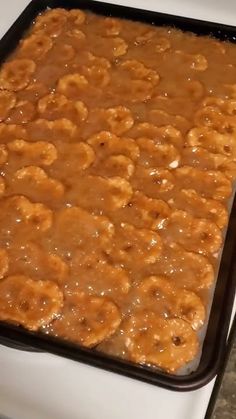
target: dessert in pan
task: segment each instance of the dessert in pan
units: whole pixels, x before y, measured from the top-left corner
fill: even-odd
[[[0,68],[0,162],[1,166],[0,189],[0,320],[19,325],[32,331],[38,331],[133,362],[157,367],[169,373],[177,373],[197,357],[201,349],[201,332],[207,320],[233,194],[233,185],[236,175],[236,71],[236,45],[206,37],[201,37],[172,28],[156,27],[138,22],[102,16],[78,10],[52,9],[39,15],[16,49]]]

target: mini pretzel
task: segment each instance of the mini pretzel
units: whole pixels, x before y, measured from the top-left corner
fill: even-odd
[[[97,345],[105,339],[107,339],[114,334],[121,322],[121,315],[116,305],[109,299],[102,297],[86,295],[84,292],[78,292],[66,297],[65,304],[61,317],[52,323],[51,328],[54,335],[64,339],[69,339],[69,340],[87,347],[93,347]]]
[[[236,108],[236,100],[230,99],[232,100],[226,100],[224,104],[223,105],[223,109],[222,107],[223,112],[225,112],[227,114],[233,116],[231,117],[235,116]],[[230,118],[229,120],[231,120]]]
[[[60,160],[64,162],[64,174],[69,177],[74,174],[86,169],[92,165],[95,160],[95,154],[91,146],[86,143],[82,142],[77,142],[79,143],[65,144],[63,147],[62,151],[59,155]]]
[[[175,294],[175,288],[172,283],[163,276],[153,276],[147,277],[140,282],[136,289],[137,298],[138,305],[146,309],[150,309],[159,314],[159,316],[168,317],[171,315],[171,310],[173,310],[173,302]]]
[[[202,55],[200,54],[196,54],[191,57],[192,61],[191,66],[192,69],[199,71],[205,71],[208,67],[208,62],[206,58]]]
[[[176,183],[173,174],[169,170],[161,168],[146,168],[142,166],[137,166],[135,173],[132,179],[132,184],[134,187],[136,189],[144,192],[148,197],[156,199],[158,198],[162,199],[166,199],[167,197],[171,196],[171,192],[174,188]]]
[[[222,244],[222,235],[220,229],[216,225],[216,224],[208,220],[199,218],[195,218],[190,215],[186,212],[181,210],[175,210],[170,216],[167,223],[165,227],[165,240],[170,240],[178,243],[184,247],[187,250],[203,254],[213,254],[219,251]]]
[[[132,138],[141,137],[151,139],[157,144],[163,144],[170,143],[177,147],[182,147],[183,143],[183,137],[180,131],[173,127],[174,126],[169,125],[158,127],[152,124],[145,122],[146,123],[141,123],[133,127],[131,134]]]
[[[215,171],[211,170],[206,171],[195,168],[188,166],[184,166],[176,169],[175,172],[177,180],[183,188],[188,189],[193,189],[204,197],[218,200],[223,201],[230,197],[232,190],[231,181],[227,179],[225,175],[219,171]]]
[[[85,22],[86,18],[86,17],[85,13],[81,10],[77,9],[73,9],[68,12],[68,19],[74,21],[72,22],[76,25],[81,25]]]
[[[158,108],[165,110],[169,112],[173,115],[176,113],[175,109],[180,109],[183,115],[189,115],[196,110],[196,102],[200,102],[205,93],[205,88],[203,84],[199,80],[195,80],[191,78],[186,79],[188,80],[183,80],[179,81],[177,88],[174,78],[167,86],[165,85],[159,89],[155,96],[155,106],[158,110]]]
[[[121,82],[123,83],[119,83],[117,87],[116,86],[114,90],[120,99],[121,98],[126,102],[134,103],[143,102],[150,100],[153,94],[154,90],[153,84],[149,81],[143,80],[127,80]]]
[[[71,29],[66,32],[66,36],[70,38],[69,39],[70,44],[64,46],[70,47],[70,51],[69,53],[69,48],[65,48],[68,50],[69,56],[69,60],[73,59],[76,55],[76,50],[78,50],[83,46],[84,46],[86,40],[86,36],[85,33],[76,27],[72,27]],[[65,63],[67,61],[62,57],[61,56],[61,61],[62,59]],[[75,63],[75,67],[76,69],[76,65]],[[73,55],[72,53],[73,50]]]
[[[62,286],[64,285],[64,280],[68,278],[69,271],[69,267],[61,257],[56,254],[47,252],[40,243],[35,242],[35,233],[29,241],[29,238],[25,239],[25,237],[19,237],[19,241],[14,243],[9,250],[9,256],[11,263],[11,268],[13,268],[14,272],[24,272],[24,274],[31,277],[35,279],[42,279],[46,278],[51,281],[51,280]]]
[[[146,229],[138,229],[131,225],[126,223],[121,223],[120,229],[119,229],[116,237],[117,241],[117,245],[112,253],[112,257],[118,262],[124,264],[128,266],[131,261],[136,260],[137,264],[143,263],[147,264],[151,264],[155,263],[161,252],[162,248],[162,242],[160,236],[156,232]]]
[[[225,104],[225,100],[221,98],[213,96],[206,96],[202,102],[202,106],[204,107],[208,107],[208,106],[216,108],[221,111],[222,111]]]
[[[39,278],[46,278],[51,281],[52,280],[60,284],[65,276],[68,272],[68,268],[66,264],[56,255],[52,255],[47,253],[41,249],[41,247],[30,241],[26,243],[24,242],[18,244],[19,247],[11,248],[14,258],[14,252],[18,255],[14,261],[15,265],[15,270],[23,271],[25,274]]]
[[[19,195],[15,195],[15,196],[7,198],[5,203],[7,211],[12,211],[17,214],[17,218],[20,224],[22,222],[28,224],[31,228],[44,232],[48,230],[52,226],[52,222],[53,216],[52,211],[44,205],[40,203],[33,203],[29,200],[23,196]]]
[[[114,226],[107,217],[93,215],[86,211],[78,207],[72,207],[60,210],[55,217],[55,237],[60,241],[62,246],[64,245],[67,249],[70,246],[81,244],[81,247],[85,246],[88,250],[93,242],[93,249],[99,247],[105,250],[114,234]]]
[[[23,126],[14,124],[10,124],[0,123],[0,137],[3,143],[4,142],[6,141],[6,138],[8,142],[9,141],[17,139],[27,139],[28,135],[28,134],[26,130]]]
[[[49,177],[44,170],[37,166],[27,166],[23,168],[16,171],[12,183],[13,189],[16,188],[18,193],[22,193],[31,198],[36,199],[48,199],[48,197],[56,199],[60,199],[64,193],[64,187],[62,183],[55,179]]]
[[[53,44],[53,43],[50,37],[42,33],[36,33],[26,38],[21,42],[19,52],[21,56],[31,57],[31,58],[35,60],[40,59],[52,48]]]
[[[95,165],[95,172],[101,176],[109,177],[113,177],[117,176],[126,179],[128,179],[134,174],[135,168],[133,161],[128,157],[123,155],[112,155],[100,161]]]
[[[113,53],[114,57],[119,57],[125,55],[128,49],[128,45],[122,38],[116,37],[114,38],[113,39]]]
[[[38,101],[38,106],[37,106],[39,113],[43,115],[47,112],[48,112],[48,116],[53,116],[58,117],[58,113],[57,112],[63,111],[66,106],[69,102],[66,96],[54,93],[45,96]]]
[[[156,85],[159,81],[159,76],[157,72],[156,71],[149,68],[145,67],[143,63],[136,60],[126,60],[121,64],[121,68],[129,72],[131,76],[134,80],[145,80],[150,82],[154,85]]]
[[[48,91],[48,87],[42,83],[34,81],[28,85],[24,90],[25,91],[21,91],[22,100],[24,99],[29,101],[33,103],[37,102],[40,98],[46,95]]]
[[[4,194],[5,190],[5,183],[3,178],[0,174],[0,197]]]
[[[217,48],[218,52],[221,54],[225,54],[226,52],[226,47],[225,49],[226,44],[224,42],[215,40],[212,39],[211,41],[214,49]]]
[[[54,48],[54,52],[56,49],[56,64],[61,65],[67,66],[75,57],[76,55],[76,51],[74,47],[72,45],[68,44],[59,44],[55,47]],[[75,30],[73,31],[69,31],[72,32],[71,36],[73,40],[73,35],[78,43],[78,37],[77,31],[80,32],[82,31]],[[67,32],[67,36],[69,36],[69,32]]]
[[[138,301],[148,309],[155,311],[164,317],[178,317],[190,323],[192,328],[197,331],[199,329],[203,326],[205,318],[205,311],[204,306],[200,298],[193,292],[182,289],[176,289],[173,283],[165,277],[159,276],[151,276],[144,279],[137,288]]]
[[[163,224],[168,217],[170,213],[170,208],[164,201],[156,199],[149,198],[141,192],[137,191],[133,194],[131,199],[126,206],[117,211],[114,218],[120,222],[127,222],[133,225],[138,228],[148,228],[152,229],[154,226],[154,229]]]
[[[16,177],[16,179],[23,180],[26,178],[30,178],[35,180],[34,181],[37,183],[40,183],[45,180],[48,179],[48,175],[47,174],[44,170],[39,167],[35,166],[29,166],[18,170],[15,175]]]
[[[0,282],[0,320],[11,322],[21,325],[30,330],[35,331],[44,326],[45,326],[58,316],[63,306],[63,294],[55,283],[46,280],[44,281],[35,281],[23,275],[17,275],[13,276],[10,276]]]
[[[235,115],[236,107],[236,100],[234,99],[224,99],[212,96],[209,96],[204,99],[202,103],[203,106],[206,107],[211,106],[209,107],[214,107],[220,111],[221,112],[227,115],[233,116]]]
[[[46,166],[50,166],[57,158],[57,150],[53,144],[46,142],[41,141],[30,143],[32,142],[27,142],[23,140],[15,140],[8,143],[7,147],[10,152],[10,155],[15,155],[18,160],[22,162],[22,166],[28,164],[33,163]]]
[[[110,108],[104,111],[106,120],[107,123],[112,132],[117,135],[122,135],[132,127],[134,123],[134,119],[133,119],[131,111],[127,108],[123,106],[116,106],[118,107]]]
[[[234,136],[227,133],[222,134],[212,129],[205,127],[197,127],[199,128],[194,128],[190,130],[187,136],[187,141],[189,145],[194,146],[200,146],[205,148],[211,152],[215,153],[219,153],[231,158],[232,160],[236,160],[236,147],[234,139]]]
[[[197,146],[191,147],[185,147],[182,152],[182,157],[181,161],[183,165],[187,165],[195,167],[202,169],[219,170],[225,174],[229,179],[234,179],[236,176],[236,161],[232,161],[232,159],[224,154],[212,153],[205,148]]]
[[[101,155],[103,158],[110,155],[115,155],[120,154],[125,155],[133,160],[137,159],[139,155],[139,149],[135,141],[129,138],[124,138],[120,139],[115,135],[108,131],[102,131],[86,140],[93,148],[96,154],[97,155]]]
[[[8,116],[7,121],[8,123],[15,124],[25,124],[29,122],[34,118],[35,114],[35,108],[34,104],[26,100],[20,100],[20,101],[16,103],[14,108],[13,108]]]
[[[167,126],[171,126],[177,130],[184,134],[190,129],[191,125],[190,121],[189,121],[184,117],[180,115],[175,115],[169,114],[165,111],[158,109],[154,109],[150,111],[149,116],[149,122],[154,124],[155,125],[160,127]]]
[[[34,29],[37,31],[42,31],[50,36],[54,37],[58,37],[60,35],[67,20],[67,13],[65,10],[61,9],[57,8],[59,9],[54,9],[47,11],[42,14],[38,16],[35,22]]]
[[[88,82],[86,78],[82,75],[78,73],[74,73],[76,74],[68,74],[60,78],[60,79],[57,86],[57,92],[61,93],[68,97],[68,98],[72,98],[79,97],[81,93],[81,91],[83,91],[87,88],[88,84]]]
[[[84,121],[87,119],[88,115],[88,110],[84,103],[81,101],[76,101],[74,104],[75,108],[77,112],[77,118],[79,118],[79,120],[83,122]]]
[[[80,282],[80,288],[90,293],[94,294],[96,289],[96,294],[107,297],[112,298],[114,302],[120,304],[126,294],[130,291],[131,285],[131,281],[125,270],[119,267],[108,264],[105,260],[98,256],[98,261],[94,262],[87,261],[84,257],[81,257],[81,251],[77,251],[71,261],[71,274],[77,278],[79,274]]]
[[[143,122],[141,123],[135,124],[131,130],[131,134],[132,138],[136,138],[143,137],[150,139],[155,139],[155,141],[157,144],[160,136],[159,134],[159,130],[160,128],[154,125],[147,122]]]
[[[78,179],[77,183],[78,193],[76,201],[78,205],[87,209],[99,211],[113,211],[127,204],[131,197],[133,192],[130,183],[126,180],[120,177],[104,178],[100,176],[94,176],[88,175],[85,181],[83,178]]]
[[[190,97],[191,98],[195,100],[199,100],[203,97],[204,93],[204,87],[202,83],[200,81],[196,80],[189,80],[186,84],[185,82],[185,87]]]
[[[68,274],[69,269],[68,268],[67,264],[57,255],[53,254],[49,254],[42,252],[41,252],[40,256],[41,262],[43,266],[43,270],[47,272],[47,276],[50,280],[54,281],[59,284],[61,284],[64,279]],[[32,246],[32,242],[30,245]]]
[[[191,324],[191,327],[195,330],[199,330],[203,326],[205,319],[206,315],[204,306],[200,298],[193,292],[185,290],[178,290],[174,303],[174,312],[177,317],[181,318]]]
[[[0,144],[0,166],[4,164],[5,163],[6,163],[8,157],[8,153],[6,145],[2,144]]]
[[[137,143],[139,147],[140,151],[140,156],[138,160],[138,163],[146,167],[159,167],[174,168],[178,167],[180,160],[180,154],[174,146],[170,144],[155,144],[155,141],[144,138],[137,138]]]
[[[120,20],[109,17],[107,17],[102,21],[104,30],[106,36],[111,37],[119,35],[121,30],[121,22]]]
[[[149,43],[156,34],[157,33],[153,30],[149,29],[143,27],[142,30],[140,27],[139,34],[135,39],[135,44],[138,45],[146,45],[144,44]]]
[[[6,250],[2,248],[0,248],[0,279],[1,279],[5,276],[8,271],[9,265],[9,259],[8,254]]]
[[[83,70],[85,76],[91,84],[97,87],[103,88],[108,85],[110,81],[110,77],[109,73],[107,69],[100,66],[93,65],[92,67],[85,66]]]
[[[169,40],[167,38],[163,37],[158,37],[155,43],[155,51],[158,53],[162,53],[167,51],[171,48],[171,44]]]
[[[224,116],[220,110],[213,106],[206,106],[200,109],[195,113],[194,120],[195,125],[199,127],[207,127],[212,129],[221,131],[226,129],[228,125],[228,121],[226,117]]]
[[[84,103],[80,101],[75,101],[75,102],[68,100],[66,96],[60,94],[54,93],[45,96],[38,101],[38,111],[44,118],[49,119],[57,119],[63,116],[76,121],[80,120],[81,122],[87,119],[88,114],[88,110]]]
[[[220,164],[217,169],[224,173],[227,178],[233,183],[236,178],[236,161],[231,161],[231,160],[226,158],[225,161]]]
[[[74,137],[78,130],[78,126],[68,119],[66,118],[60,118],[60,119],[49,121],[45,119],[38,119],[32,122],[30,128],[34,130],[34,135],[36,134],[34,140],[42,140],[42,138],[49,138],[56,141],[60,138],[60,140],[68,140]]]
[[[181,246],[173,242],[168,245],[164,245],[161,259],[158,260],[157,265],[157,272],[163,275],[170,277],[174,282],[176,287],[196,291],[208,289],[211,287],[215,279],[215,275],[213,267],[209,261],[205,256],[195,253],[187,251]]]
[[[0,90],[7,90],[15,92],[22,90],[27,86],[30,82],[31,77],[35,71],[36,65],[33,60],[27,59],[17,59],[4,63],[0,71]]]
[[[197,71],[205,71],[208,67],[208,62],[205,56],[201,54],[189,54],[182,52],[184,51],[176,50],[175,53],[179,55],[182,59],[188,63],[189,63],[190,68]]]
[[[16,103],[16,97],[14,93],[13,92],[9,92],[4,90],[5,91],[0,91],[0,122],[4,121],[7,117],[9,114],[9,113],[14,107]]]
[[[131,80],[131,83],[130,83],[132,91],[133,96],[134,96],[131,101],[135,103],[136,102],[145,102],[151,99],[153,95],[155,86],[159,81],[159,76],[157,73],[153,72],[148,81],[144,80]]]
[[[97,56],[96,56],[90,52],[88,52],[87,57],[88,55],[89,65],[90,63],[94,66],[98,68],[102,68],[108,70],[111,68],[111,64],[109,60],[103,57]]]
[[[227,90],[229,94],[229,97],[233,99],[236,99],[236,84],[225,84],[224,86]]]
[[[192,329],[188,323],[181,319],[162,319],[158,317],[151,311],[140,311],[132,315],[127,321],[125,325],[126,343],[126,347],[132,360],[141,364],[151,364],[159,367],[168,372],[174,372],[187,363],[194,359],[198,351],[199,345],[196,333]]]
[[[221,230],[227,225],[228,219],[228,213],[226,208],[221,202],[211,199],[207,199],[199,195],[195,190],[191,189],[181,189],[175,199],[169,201],[169,205],[174,207],[180,209],[190,212],[193,216],[197,217],[206,218],[210,220],[216,224]]]
[[[107,185],[110,189],[113,196],[111,196],[111,203],[112,207],[117,208],[119,208],[126,204],[129,200],[132,194],[132,190],[131,186],[125,179],[118,177],[112,177],[114,178],[110,178],[106,181]],[[104,184],[105,186],[105,181]]]

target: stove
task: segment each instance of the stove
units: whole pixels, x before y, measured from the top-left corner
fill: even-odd
[[[0,345],[0,418],[21,419],[148,419],[204,419],[214,386],[215,379],[206,386],[198,390],[185,393],[169,391],[100,369],[42,352],[26,352]],[[164,2],[137,0],[109,0],[110,3],[120,4],[162,12],[228,24],[235,25],[236,9],[236,4],[235,0],[169,0]],[[0,37],[4,34],[29,2],[31,0],[9,0],[0,2]],[[236,299],[232,315],[232,322],[236,311]]]

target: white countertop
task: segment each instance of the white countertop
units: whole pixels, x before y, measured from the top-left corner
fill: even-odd
[[[0,345],[0,416],[4,415],[12,419],[159,419],[204,419],[209,398],[214,384],[214,380],[203,388],[193,392],[183,393],[172,392],[147,384],[99,369],[48,354],[22,352],[4,347]],[[111,3],[116,3],[174,14],[235,25],[236,15],[236,0],[167,0],[161,2],[154,0],[110,0]],[[29,2],[29,0],[0,0],[0,36],[4,34],[23,9]],[[235,302],[234,313],[236,309]]]

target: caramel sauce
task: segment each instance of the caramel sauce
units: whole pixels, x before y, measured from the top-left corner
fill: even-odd
[[[0,319],[49,334],[142,364],[154,365],[172,373],[194,359],[199,349],[198,332],[204,324],[228,216],[227,208],[236,174],[236,49],[234,45],[170,28],[158,27],[121,19],[106,18],[78,10],[53,9],[40,15],[0,70]]]

